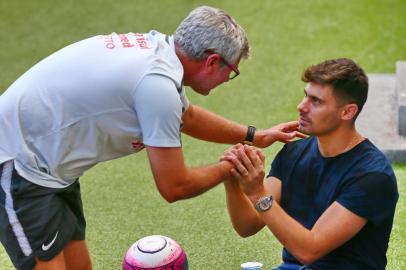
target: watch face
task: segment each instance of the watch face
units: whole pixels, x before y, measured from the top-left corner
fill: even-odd
[[[257,210],[261,211],[265,211],[271,208],[272,204],[272,196],[268,196],[270,197],[264,197],[259,200],[256,205]]]
[[[264,210],[266,210],[269,206],[270,201],[269,198],[267,198],[265,199],[260,202],[260,208]]]

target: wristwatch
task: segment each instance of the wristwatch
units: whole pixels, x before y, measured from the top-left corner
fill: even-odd
[[[260,212],[264,212],[268,210],[272,207],[273,199],[272,195],[268,196],[262,197],[255,203],[255,209]]]

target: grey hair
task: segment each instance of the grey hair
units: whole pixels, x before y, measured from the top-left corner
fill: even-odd
[[[197,60],[201,60],[205,58],[208,50],[217,53],[227,61],[233,63],[242,58],[248,58],[250,49],[247,37],[243,28],[229,15],[223,10],[207,6],[201,6],[191,11],[189,15],[184,19],[174,33],[174,41],[187,56]]]

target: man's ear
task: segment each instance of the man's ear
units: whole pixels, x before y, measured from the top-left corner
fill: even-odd
[[[356,115],[358,111],[358,105],[353,103],[349,103],[351,104],[344,105],[344,110],[342,112],[342,116],[341,116],[343,120],[352,120]]]
[[[219,65],[221,61],[221,59],[220,55],[216,54],[212,54],[206,59],[205,66],[206,68],[210,69],[216,66],[217,65]]]

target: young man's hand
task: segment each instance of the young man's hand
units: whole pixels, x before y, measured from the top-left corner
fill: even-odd
[[[226,150],[220,160],[225,160],[229,161],[233,163],[235,167],[231,169],[231,174],[240,184],[242,191],[248,196],[255,196],[264,193],[263,181],[265,174],[265,170],[264,165],[265,157],[260,149],[251,146],[238,144]]]

